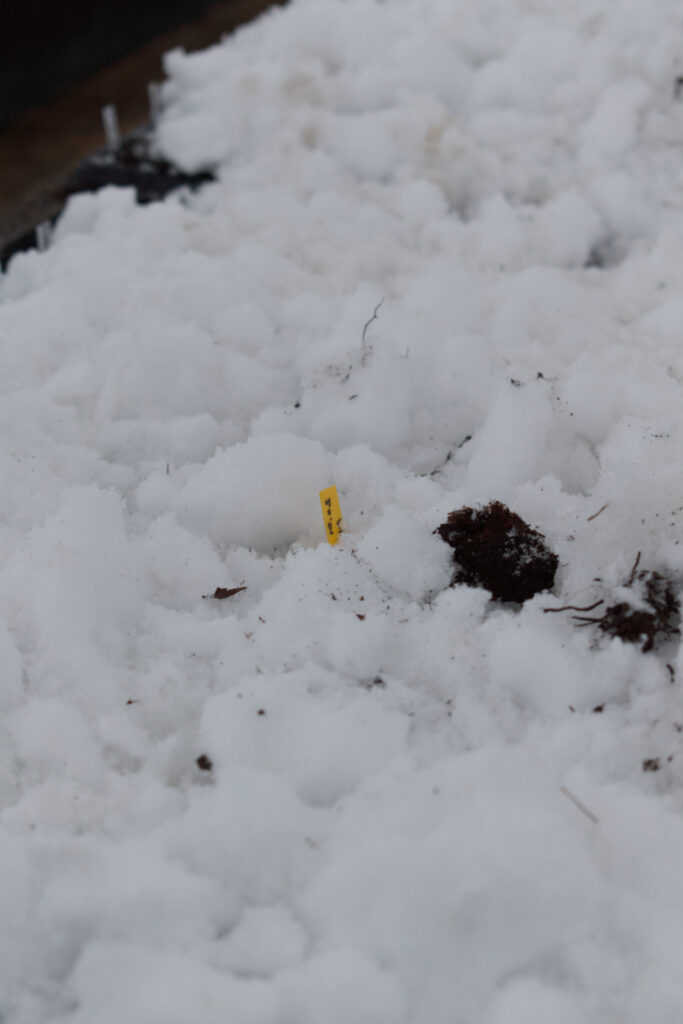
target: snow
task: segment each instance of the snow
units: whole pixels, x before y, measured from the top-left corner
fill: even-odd
[[[472,1024],[675,1024],[683,1001],[683,750],[682,657],[676,636],[648,651],[544,608],[623,601],[636,556],[683,588],[681,533],[683,216],[681,209],[680,7],[671,0],[545,4],[529,0],[293,0],[203,54],[168,54],[158,149],[187,171],[213,166],[217,182],[142,208],[129,190],[111,189],[70,199],[48,250],[16,255],[0,280],[0,666],[0,1020],[5,1024],[213,1024]],[[561,561],[555,588],[516,607],[494,603],[483,589],[451,586],[451,551],[433,531],[453,509],[501,500],[541,533]],[[326,543],[317,492],[334,483],[339,491],[345,530],[337,548]],[[211,597],[217,588],[247,587],[222,601]]]

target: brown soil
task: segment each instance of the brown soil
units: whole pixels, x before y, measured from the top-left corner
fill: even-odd
[[[630,643],[641,643],[643,652],[651,651],[658,640],[670,638],[679,632],[680,616],[680,603],[671,580],[659,572],[647,570],[636,571],[641,557],[639,553],[628,579],[624,585],[632,591],[634,602],[622,601],[607,607],[603,615],[598,617],[573,616],[580,625],[596,624],[604,633]]]
[[[437,528],[436,533],[453,548],[453,559],[458,567],[452,581],[452,585],[462,583],[487,589],[495,600],[520,603],[553,586],[558,565],[558,557],[547,548],[543,535],[528,525],[523,519],[500,502],[494,501],[482,509],[467,507],[451,512],[446,522]]]

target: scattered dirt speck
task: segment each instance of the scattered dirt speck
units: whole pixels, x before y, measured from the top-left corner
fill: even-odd
[[[642,770],[645,772],[655,772],[660,770],[660,758],[649,758],[642,761]]]
[[[262,708],[260,708],[259,710],[258,708],[257,714],[260,716],[265,716],[266,714],[266,710]]]
[[[202,754],[196,758],[196,763],[199,769],[203,771],[211,771],[213,768],[213,764],[210,758],[206,754]]]
[[[451,583],[483,587],[491,592],[493,599],[508,602],[522,603],[536,594],[553,586],[559,562],[557,556],[547,548],[543,535],[528,525],[523,519],[500,502],[495,501],[480,509],[465,507],[450,513],[446,522],[434,531],[453,548],[453,559],[458,567]]]
[[[601,713],[605,710],[604,709],[605,706],[604,703],[597,705],[592,709],[594,714],[595,713]]]

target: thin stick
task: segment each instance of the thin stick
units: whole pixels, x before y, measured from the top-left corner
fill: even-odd
[[[587,520],[589,522],[597,518],[601,513],[607,509],[609,503],[606,503],[595,513],[588,517]]]
[[[599,824],[599,818],[592,812],[569,790],[565,786],[560,786],[560,792],[568,799],[594,824]]]
[[[631,586],[635,579],[637,569],[640,562],[641,553],[640,550],[637,554],[627,585],[627,586]]]
[[[371,323],[378,318],[377,314],[382,305],[384,301],[384,296],[377,305],[374,310],[373,314],[369,320],[365,324],[363,328],[362,335],[362,344],[365,344],[367,330]]]
[[[586,612],[594,609],[605,602],[601,599],[588,606],[576,606],[568,605],[555,608],[544,608],[542,609],[544,613],[553,613],[562,612],[568,610]]]

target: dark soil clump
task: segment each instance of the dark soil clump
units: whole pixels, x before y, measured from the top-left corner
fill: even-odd
[[[210,169],[188,174],[157,154],[154,147],[154,137],[150,129],[144,129],[122,139],[114,150],[101,150],[89,156],[65,179],[46,195],[48,209],[42,223],[5,242],[0,248],[0,270],[4,270],[15,254],[41,247],[38,232],[43,225],[51,231],[63,205],[72,194],[83,192],[95,192],[106,186],[133,187],[139,204],[146,204],[162,199],[171,192],[183,188],[194,190],[205,184],[217,180]]]
[[[494,501],[482,509],[466,507],[450,513],[446,522],[437,528],[436,533],[453,548],[453,559],[458,567],[452,582],[482,587],[490,591],[493,599],[506,602],[523,603],[538,593],[552,588],[558,566],[558,557],[548,549],[543,535],[528,525],[523,519],[500,502]]]
[[[633,592],[633,600],[623,600],[608,607],[601,617],[573,616],[580,625],[597,624],[600,629],[610,636],[619,638],[628,643],[642,643],[643,653],[652,650],[657,640],[670,638],[679,632],[680,616],[680,603],[671,580],[659,572],[647,570],[637,571],[640,555],[638,555],[630,575],[624,586]]]
[[[170,192],[182,187],[194,189],[216,178],[209,170],[190,174],[184,172],[153,152],[152,136],[144,132],[124,138],[114,152],[104,150],[94,154],[85,160],[64,183],[62,194],[64,198],[76,192],[94,192],[107,185],[134,187],[138,203],[143,204],[162,199]]]

